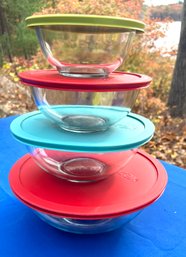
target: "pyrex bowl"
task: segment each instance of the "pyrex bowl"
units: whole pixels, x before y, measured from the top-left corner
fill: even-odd
[[[63,129],[73,132],[86,133],[106,130],[120,121],[129,114],[134,104],[140,89],[148,86],[151,82],[151,78],[145,75],[129,73],[113,73],[108,79],[79,79],[77,83],[77,79],[68,78],[60,79],[60,76],[54,71],[28,71],[19,74],[21,81],[32,88],[32,93],[35,103],[41,112]]]
[[[50,225],[58,229],[68,232],[79,234],[94,234],[107,232],[112,231],[126,224],[136,217],[141,211],[141,210],[132,213],[113,218],[97,219],[86,220],[84,219],[79,219],[69,218],[59,217],[41,212],[39,211],[35,211],[36,214],[44,221]]]
[[[27,113],[16,118],[11,124],[10,129],[14,137],[22,143],[28,146],[33,157],[40,167],[54,175],[73,181],[83,182],[94,181],[105,178],[131,163],[133,158],[136,153],[136,148],[146,143],[152,138],[154,131],[154,125],[147,119],[139,115],[131,114],[126,117],[127,126],[125,123],[113,129],[98,133],[80,134],[70,133],[64,130],[63,131],[53,124],[39,111],[34,111],[36,112]]]
[[[135,155],[137,151],[136,149],[121,152],[99,153],[73,152],[61,151],[38,148],[31,146],[27,146],[28,149],[32,156],[34,160],[42,169],[55,176],[64,179],[75,182],[93,182],[99,180],[104,179],[117,172],[128,164],[132,160]]]
[[[125,117],[130,111],[137,97],[139,90],[128,91],[118,92],[83,92],[61,91],[57,90],[43,89],[35,87],[32,87],[32,95],[36,105],[41,112],[52,121],[58,125],[63,129],[73,132],[83,133],[87,133],[107,130],[111,126],[115,124]]]
[[[118,68],[125,60],[128,49],[132,39],[136,32],[140,33],[144,31],[145,24],[136,20],[105,16],[89,15],[63,14],[53,15],[31,16],[26,19],[27,26],[31,28],[35,28],[37,37],[41,48],[44,55],[48,61],[52,66],[56,67],[60,74],[64,76],[79,77],[104,77]]]
[[[95,183],[87,184],[71,183],[67,181],[58,179],[53,176],[42,171],[40,167],[36,165],[30,155],[25,155],[16,162],[9,173],[9,180],[11,188],[17,198],[29,207],[36,211],[40,217],[50,224],[60,229],[76,233],[94,233],[110,231],[129,221],[137,215],[142,210],[156,201],[161,196],[165,189],[167,182],[167,174],[160,162],[144,152],[139,150],[136,154],[134,159],[124,168],[114,175],[107,179]]]

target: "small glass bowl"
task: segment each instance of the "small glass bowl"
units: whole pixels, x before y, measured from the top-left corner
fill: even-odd
[[[88,133],[95,132],[104,131],[108,129],[120,121],[130,113],[131,109],[134,104],[140,90],[135,90],[108,92],[97,92],[75,91],[55,90],[43,88],[32,87],[32,95],[36,105],[41,112],[48,118],[54,122],[60,127],[65,130],[73,132],[82,133]]]
[[[79,31],[74,31],[69,29],[69,31],[54,31],[40,27],[36,27],[36,34],[42,51],[47,60],[51,65],[57,69],[60,74],[64,76],[81,78],[98,77],[107,77],[110,73],[114,71],[125,61],[128,50],[135,32],[115,33],[105,33],[95,28],[95,33],[94,31],[87,33],[79,33]]]
[[[133,37],[136,32],[144,32],[144,23],[135,20],[116,17],[89,15],[62,14],[60,15],[51,15],[33,16],[26,18],[27,26],[35,29],[38,40],[43,53],[49,63],[58,70],[61,75],[72,77],[105,77],[115,70],[124,62]]]
[[[119,152],[96,153],[76,152],[69,152],[65,151],[53,150],[38,148],[31,146],[27,146],[29,151],[37,165],[47,172],[59,178],[68,180],[74,182],[93,182],[99,180],[104,179],[117,172],[128,164],[132,160],[136,153],[137,149]]]
[[[89,220],[81,219],[68,218],[53,216],[55,215],[46,214],[42,212],[38,211],[34,211],[41,219],[50,225],[58,229],[68,232],[79,234],[92,234],[103,233],[115,230],[122,226],[126,224],[136,217],[142,210],[131,213],[114,218],[96,219]]]

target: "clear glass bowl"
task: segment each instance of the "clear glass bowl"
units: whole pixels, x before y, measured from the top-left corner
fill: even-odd
[[[126,224],[136,217],[141,211],[142,210],[131,213],[114,218],[98,219],[91,220],[75,219],[59,217],[43,213],[44,212],[35,211],[36,214],[44,221],[50,225],[58,229],[68,232],[79,234],[94,234],[108,232],[116,229]]]
[[[128,115],[138,95],[139,90],[135,90],[108,92],[96,92],[57,90],[48,89],[42,88],[32,87],[32,95],[36,105],[43,114],[58,125],[63,129],[68,131],[80,133],[87,133],[107,130],[108,129],[120,121],[126,116]]]
[[[105,77],[115,70],[124,62],[133,37],[137,33],[143,33],[145,25],[144,23],[136,20],[119,17],[92,15],[68,14],[52,14],[50,15],[41,15],[31,16],[26,19],[27,25],[30,28],[34,28],[41,48],[44,55],[49,63],[58,70],[61,75],[73,77]]]
[[[102,29],[97,27],[93,28],[89,31],[80,32],[69,28],[69,30],[65,31],[47,29],[41,26],[36,27],[36,34],[41,48],[44,55],[49,63],[58,70],[59,73],[64,76],[75,77],[105,77],[115,70],[125,61],[127,53],[133,37],[136,33],[134,31],[121,33],[105,33]]]
[[[132,160],[136,153],[137,149],[119,152],[97,153],[75,152],[60,151],[38,148],[31,146],[27,146],[29,151],[37,165],[47,172],[57,177],[71,181],[76,182],[93,182],[99,180],[104,179],[117,172],[128,164]]]

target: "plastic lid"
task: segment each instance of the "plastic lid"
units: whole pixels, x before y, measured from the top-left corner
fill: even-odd
[[[159,162],[159,161],[142,151],[138,151],[133,160],[125,168],[109,178],[96,183],[87,183],[83,184],[69,182],[55,177],[43,171],[35,163],[29,155],[25,155],[15,164],[10,173],[9,179],[12,190],[16,194],[18,198],[31,207],[40,211],[55,215],[60,215],[65,217],[78,218],[85,218],[89,219],[98,218],[107,218],[127,214],[134,211],[140,210],[153,202],[163,193],[167,182],[167,174],[163,167]]]
[[[144,32],[145,24],[137,20],[119,17],[106,16],[92,15],[70,14],[50,14],[48,15],[36,15],[28,17],[26,19],[27,26],[32,28],[33,27],[41,26],[45,29],[62,30],[67,30],[79,32],[109,33],[131,31]],[[102,31],[94,29],[98,27],[102,29],[100,30]]]
[[[118,72],[111,73],[108,78],[73,78],[61,76],[56,70],[34,70],[32,71],[27,71],[19,73],[19,77],[21,81],[27,85],[32,86],[51,89],[59,90],[80,91],[80,90],[87,91],[118,91],[133,90],[143,88],[148,86],[152,80],[149,76],[134,73]]]
[[[18,140],[26,144],[48,149],[59,150],[91,152],[109,152],[127,150],[137,148],[142,145],[149,141],[153,135],[155,129],[153,123],[149,120],[139,115],[131,113],[122,120],[112,127],[106,131],[102,132],[91,133],[85,134],[68,132],[61,129],[55,124],[54,124],[49,120],[41,113],[39,111],[35,111],[20,116],[13,120],[10,127],[12,133],[16,138]]]

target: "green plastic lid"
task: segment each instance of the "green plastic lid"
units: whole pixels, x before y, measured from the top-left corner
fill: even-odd
[[[119,17],[91,15],[69,14],[51,14],[47,15],[34,15],[26,18],[26,22],[28,27],[33,28],[40,26],[44,29],[48,29],[55,30],[84,32],[99,33],[109,33],[120,32],[135,31],[139,33],[144,32],[145,24],[142,22],[137,20]]]

